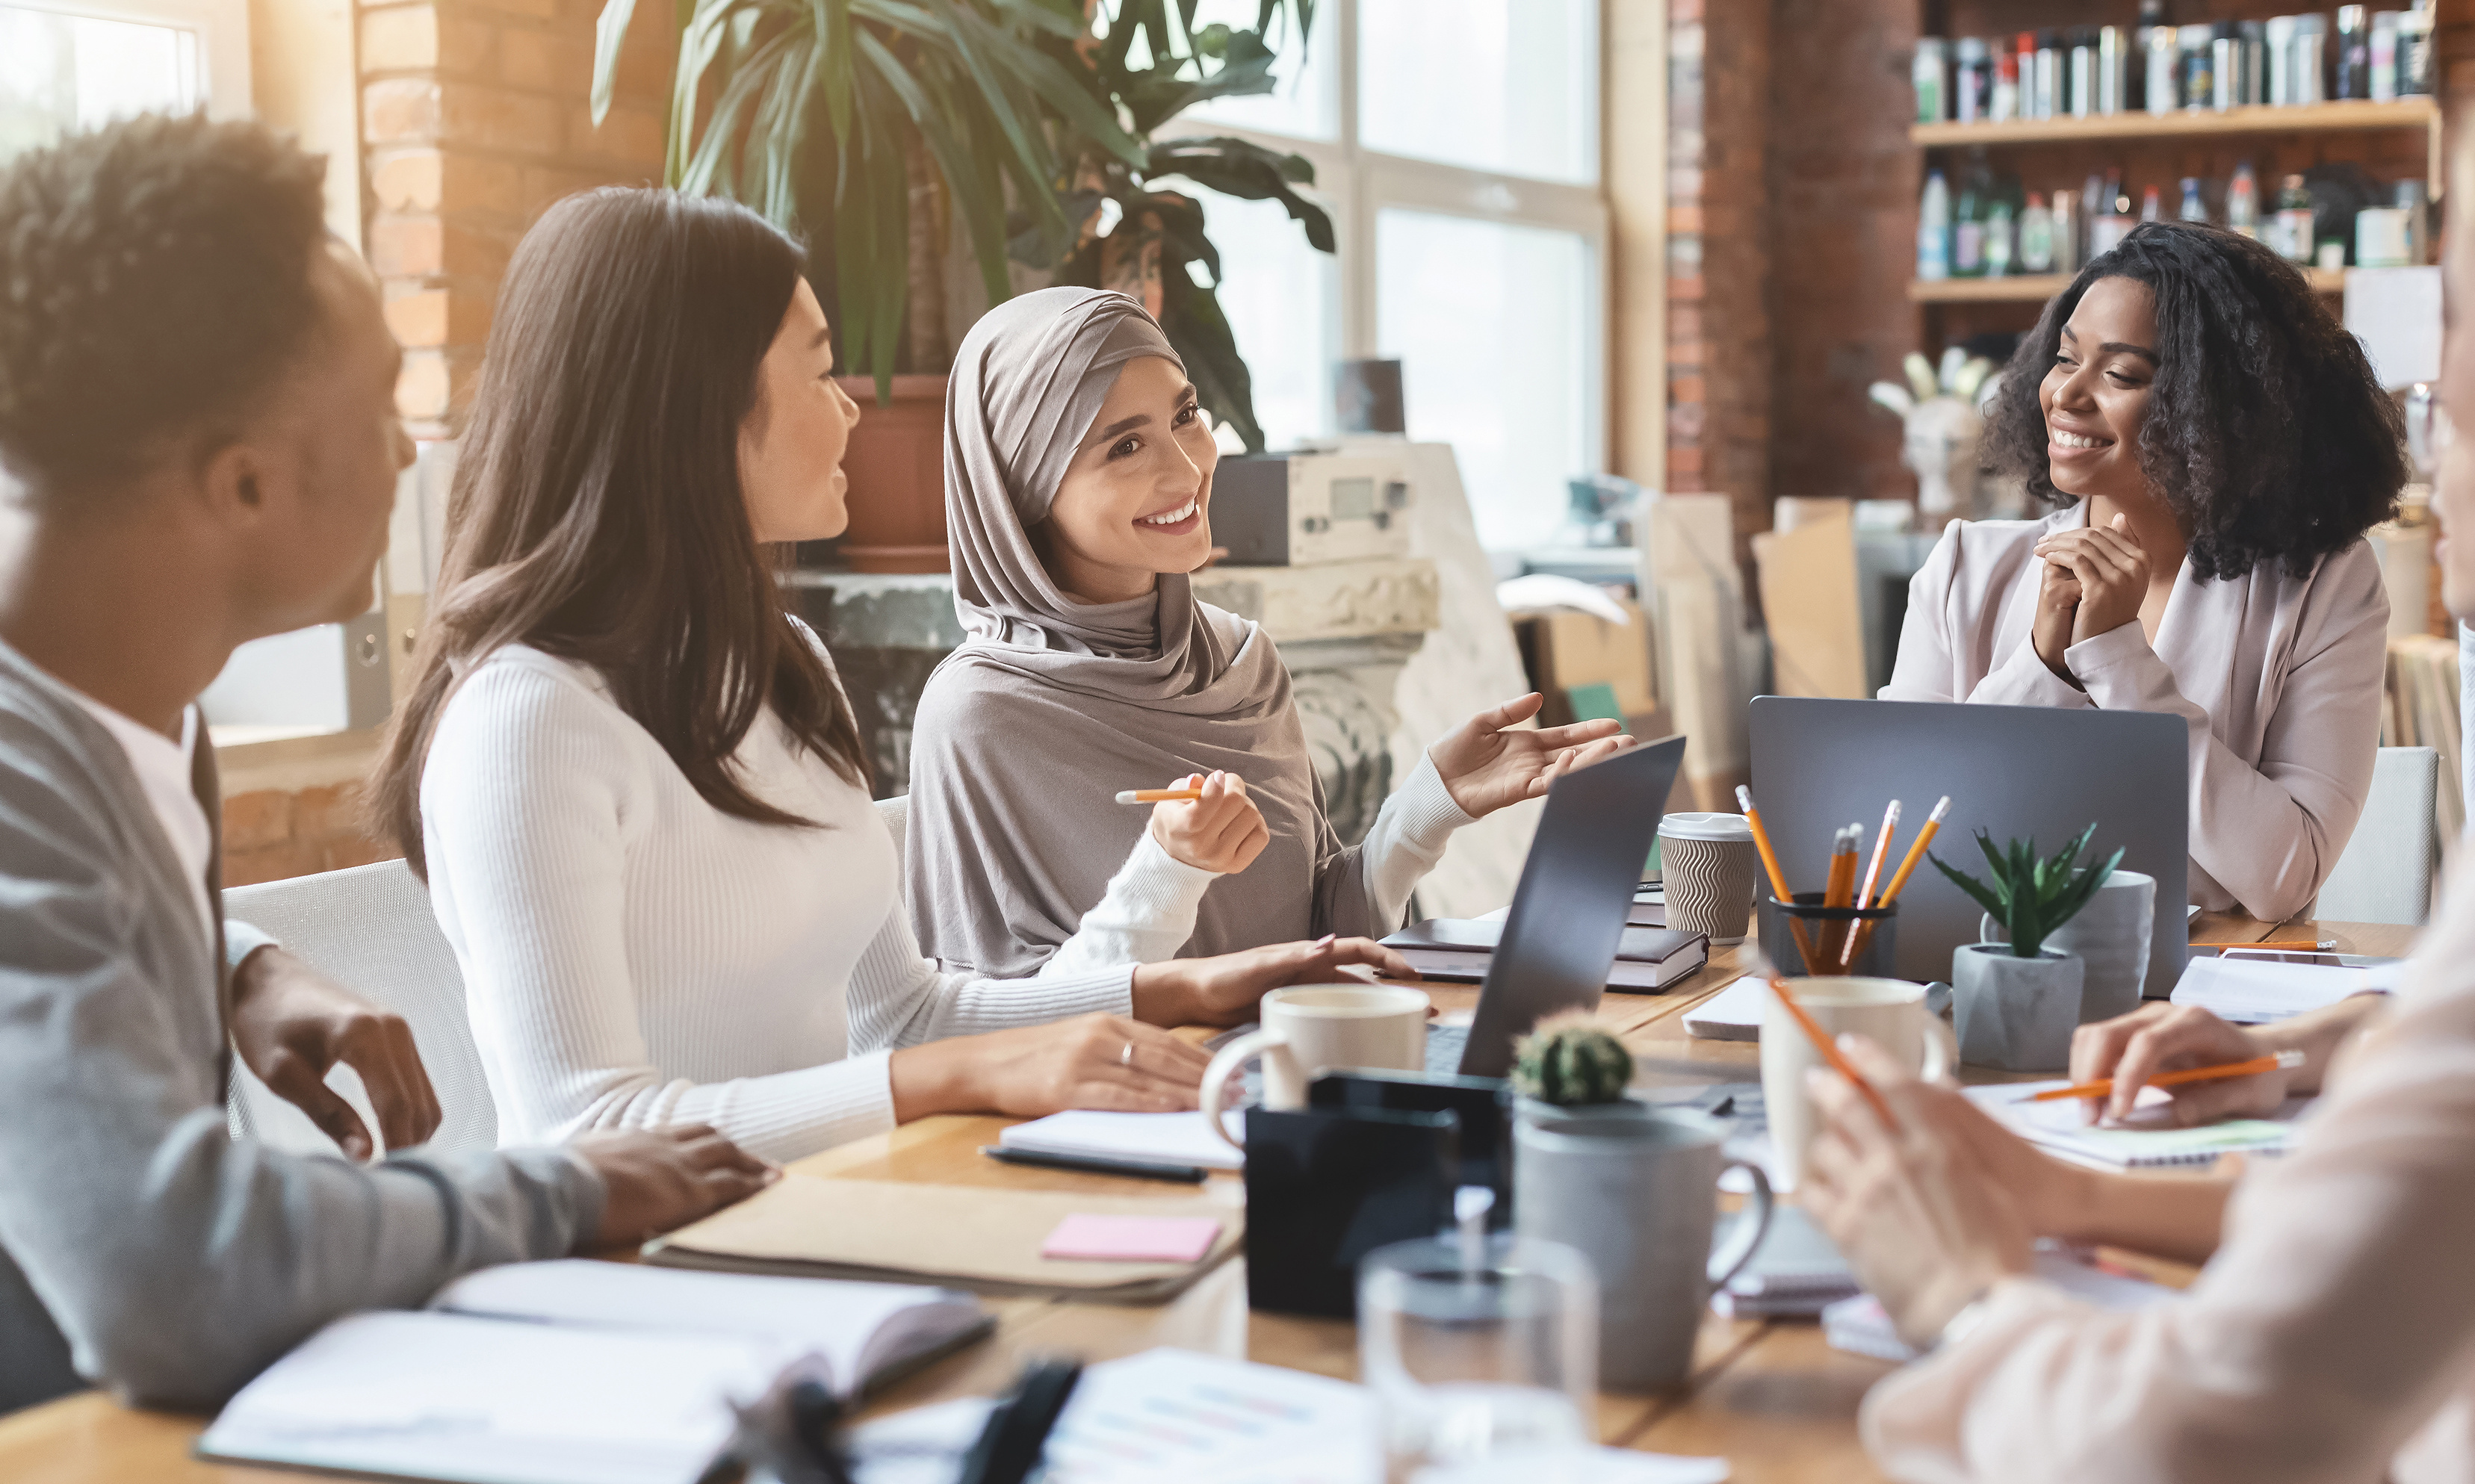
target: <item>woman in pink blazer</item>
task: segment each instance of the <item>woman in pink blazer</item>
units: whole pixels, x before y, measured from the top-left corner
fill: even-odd
[[[2387,598],[2365,532],[2390,517],[2407,475],[2401,419],[2354,338],[2298,271],[2262,244],[2211,227],[2153,222],[2089,264],[2047,307],[2010,363],[1987,430],[1988,462],[2060,510],[2037,522],[1953,522],[1914,580],[1887,699],[2142,710],[2180,714],[2190,725],[2191,902],[2275,922],[2307,911],[2355,827],[2372,776],[2383,692]]]

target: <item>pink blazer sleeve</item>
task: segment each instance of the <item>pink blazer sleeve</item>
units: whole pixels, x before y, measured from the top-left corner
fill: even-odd
[[[1860,1418],[1867,1448],[1896,1480],[2017,1484],[2105,1479],[2108,1484],[2299,1484],[2342,1481],[2464,1484],[2475,1475],[2468,1403],[2475,1396],[2475,871],[2456,881],[2446,916],[2426,941],[2400,1012],[2366,1047],[2308,1124],[2297,1154],[2257,1164],[2230,1206],[2224,1242],[2192,1292],[2153,1308],[2130,1314],[2100,1312],[2031,1279],[1999,1285],[1987,1319],[1961,1343],[1890,1376],[1868,1396]]]

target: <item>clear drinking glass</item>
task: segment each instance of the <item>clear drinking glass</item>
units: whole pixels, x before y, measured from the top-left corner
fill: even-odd
[[[1387,1454],[1396,1473],[1409,1466],[1461,1462],[1518,1448],[1585,1445],[1595,1440],[1598,1284],[1587,1257],[1563,1244],[1500,1233],[1468,1243],[1450,1237],[1413,1240],[1380,1248],[1360,1261],[1359,1291],[1360,1378],[1375,1390],[1384,1413]]]

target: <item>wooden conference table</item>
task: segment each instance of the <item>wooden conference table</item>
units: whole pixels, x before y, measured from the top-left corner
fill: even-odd
[[[1704,1317],[1693,1376],[1680,1392],[1657,1396],[1603,1396],[1597,1421],[1606,1444],[1669,1453],[1726,1456],[1736,1484],[1879,1480],[1857,1442],[1854,1420],[1861,1396],[1890,1366],[1828,1349],[1813,1322],[1719,1319]],[[1168,1345],[1355,1379],[1355,1332],[1346,1322],[1250,1313],[1241,1258],[1230,1261],[1165,1305],[1125,1306],[1037,1299],[990,1300],[999,1323],[993,1337],[893,1386],[872,1403],[871,1416],[1006,1387],[1027,1354],[1070,1352],[1094,1362]],[[126,1408],[97,1393],[86,1393],[0,1420],[0,1480],[30,1484],[292,1484],[302,1473],[202,1464],[189,1454],[203,1419]],[[1190,1188],[1001,1165],[977,1155],[1006,1119],[944,1115],[797,1162],[802,1173],[888,1180],[1105,1193],[1189,1194]],[[1715,950],[1709,965],[1673,990],[1656,996],[1609,995],[1602,1010],[1638,1053],[1707,1062],[1748,1081],[1758,1076],[1756,1048],[1749,1043],[1695,1041],[1684,1033],[1681,1012],[1737,978],[1740,948]],[[2401,926],[2299,922],[2275,925],[2277,937],[2335,937],[2342,952],[2403,955],[2414,931]],[[2203,914],[2192,924],[2194,939],[2260,941],[2273,925],[2225,914]],[[1470,1008],[1477,994],[1470,986],[1426,985],[1445,1012]]]

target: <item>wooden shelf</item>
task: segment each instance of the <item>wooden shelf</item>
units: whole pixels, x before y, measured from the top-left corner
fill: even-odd
[[[2073,276],[2054,274],[1911,281],[1908,286],[1909,301],[1922,304],[2012,303],[2042,303],[2066,288]],[[2343,292],[2344,271],[2304,270],[2316,292],[2332,294]]]
[[[2253,106],[2222,110],[2181,110],[2159,117],[2141,110],[2102,116],[1965,123],[1913,124],[1911,141],[1922,147],[1997,146],[2120,139],[2150,139],[2245,134],[2357,132],[2437,127],[2440,114],[2436,98],[2415,96],[2389,102],[2347,101],[2292,107]]]

